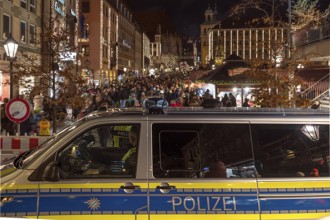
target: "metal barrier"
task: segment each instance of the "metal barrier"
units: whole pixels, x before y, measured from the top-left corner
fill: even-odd
[[[0,161],[3,161],[13,156],[13,155],[17,155],[27,150],[37,147],[51,137],[52,136],[2,136],[0,139],[1,160]]]

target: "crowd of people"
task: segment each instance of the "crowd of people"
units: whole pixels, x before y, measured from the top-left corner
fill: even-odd
[[[170,105],[178,107],[183,106],[199,106],[202,99],[203,98],[198,96],[197,89],[184,84],[188,79],[184,73],[180,74],[176,73],[176,74],[165,74],[157,77],[151,76],[140,77],[138,76],[127,79],[123,81],[115,81],[102,87],[92,88],[86,88],[81,91],[81,96],[85,98],[85,105],[80,109],[73,109],[73,114],[74,118],[79,118],[89,113],[105,106],[110,107],[117,107],[121,108],[130,107],[138,107],[142,106],[145,99],[149,97],[161,97],[167,100]]]
[[[189,86],[188,76],[184,73],[175,73],[171,74],[163,74],[159,76],[135,76],[113,81],[101,86],[91,86],[78,88],[75,95],[83,98],[83,106],[73,108],[66,106],[62,106],[60,113],[66,115],[69,108],[72,120],[79,119],[92,112],[103,108],[114,107],[124,108],[129,107],[138,107],[142,106],[145,99],[149,97],[161,97],[167,100],[169,106],[174,107],[192,106],[195,107],[200,106],[203,101],[207,99],[212,99],[217,100],[220,106],[232,107],[236,107],[236,99],[232,93],[225,94],[220,101],[219,97],[213,97],[208,89],[201,94],[200,90],[201,88]],[[52,114],[52,109],[49,104],[49,98],[38,95],[33,98],[32,110],[34,108],[34,114],[30,120],[31,126],[26,122],[28,129],[21,132],[31,134],[36,127],[36,124],[39,120]],[[244,104],[243,107],[248,107],[250,106]],[[21,126],[23,129],[27,126]],[[2,129],[7,130],[3,126]]]
[[[81,96],[85,98],[85,105],[79,109],[73,109],[73,118],[80,118],[95,110],[105,107],[117,107],[121,108],[130,107],[138,107],[142,106],[145,99],[149,97],[160,97],[166,99],[170,107],[181,107],[190,106],[194,107],[201,106],[204,100],[209,99],[218,100],[220,106],[229,107],[237,107],[237,102],[235,97],[232,93],[226,94],[221,99],[210,94],[209,89],[200,93],[201,88],[197,87],[191,87],[188,83],[184,83],[189,81],[186,74],[182,73],[180,74],[177,73],[173,74],[165,74],[158,77],[150,76],[140,77],[138,76],[127,79],[123,81],[116,81],[102,87],[92,88],[86,88],[80,91],[81,92]],[[243,104],[243,107],[250,107],[248,98]]]

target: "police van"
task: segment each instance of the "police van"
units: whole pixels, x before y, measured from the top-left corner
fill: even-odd
[[[74,123],[40,146],[20,155],[12,161],[1,165],[1,217],[22,217],[50,219],[181,219],[263,220],[296,219],[323,219],[330,216],[330,199],[329,112],[311,109],[226,108],[222,107],[212,108],[193,107],[173,108],[149,108],[110,109],[93,113]]]

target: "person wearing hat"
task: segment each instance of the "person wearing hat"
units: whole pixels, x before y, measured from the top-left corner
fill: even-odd
[[[317,168],[313,168],[311,172],[310,171],[310,176],[315,177],[320,177],[319,172]]]

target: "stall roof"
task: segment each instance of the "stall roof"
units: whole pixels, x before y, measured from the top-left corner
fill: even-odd
[[[248,68],[249,67],[247,63],[243,59],[238,56],[234,54],[232,54],[226,58],[225,63],[213,70],[208,73],[207,75],[200,79],[201,80],[208,82],[212,81],[231,82],[240,82],[249,81],[249,77],[245,74],[244,73]]]

